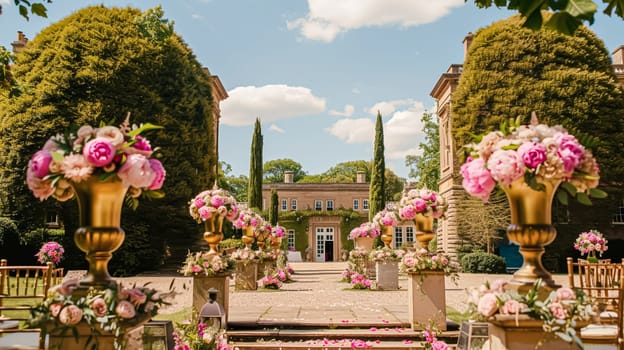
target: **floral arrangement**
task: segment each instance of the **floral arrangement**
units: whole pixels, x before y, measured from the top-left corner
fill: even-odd
[[[424,349],[429,350],[448,350],[448,345],[443,341],[438,339],[439,331],[432,326],[428,324],[425,328],[423,332],[423,336],[425,340]]]
[[[64,248],[57,242],[52,241],[44,244],[42,246],[37,254],[35,254],[39,263],[44,264],[51,262],[57,264],[62,260],[64,252]]]
[[[276,278],[282,282],[291,282],[292,278],[290,270],[286,268],[278,268],[273,275],[274,278]]]
[[[277,278],[271,275],[262,278],[259,283],[261,288],[270,289],[280,289],[282,285],[282,282]]]
[[[266,225],[265,221],[261,216],[250,209],[246,209],[239,212],[238,217],[233,221],[233,225],[237,228],[242,229],[250,226],[254,228],[254,235],[258,236],[257,235],[259,230],[266,230]]]
[[[85,181],[92,176],[98,176],[101,182],[113,177],[121,180],[124,186],[130,187],[128,193],[136,204],[135,200],[142,193],[158,199],[164,195],[158,191],[162,187],[166,172],[160,161],[152,157],[157,149],[153,149],[148,140],[139,135],[145,131],[163,128],[148,123],[141,126],[130,125],[128,117],[120,127],[102,125],[97,128],[88,125],[70,129],[67,133],[54,135],[46,142],[42,150],[35,153],[29,161],[26,177],[28,187],[38,199],[44,200],[51,196],[60,201],[65,201],[75,196],[71,184]]]
[[[194,275],[197,276],[201,275],[206,276],[213,276],[217,274],[226,272],[234,269],[234,261],[226,256],[217,255],[206,252],[199,252],[193,253],[189,252],[183,265],[180,271],[185,276],[190,276]]]
[[[343,270],[341,277],[341,282],[350,282],[351,280],[351,274],[352,276],[356,272],[348,267]]]
[[[404,273],[419,273],[425,271],[443,271],[445,275],[450,276],[453,281],[457,280],[460,267],[458,263],[452,260],[448,255],[441,253],[430,254],[426,249],[420,249],[419,250],[408,252],[404,255],[399,265],[400,271]]]
[[[267,261],[276,261],[278,258],[280,254],[278,252],[271,250],[258,250],[255,254],[257,258],[258,258],[260,262]]]
[[[443,217],[445,213],[447,205],[443,198],[433,191],[427,189],[415,190],[417,189],[412,189],[402,196],[398,205],[398,212],[400,220],[411,220],[415,219],[416,215],[420,213],[426,216],[432,215],[435,218]]]
[[[360,248],[355,248],[349,252],[348,262],[348,266],[347,270],[350,270],[357,273],[364,274],[368,261],[369,256],[369,252],[367,250]]]
[[[145,321],[156,315],[159,307],[168,304],[165,299],[174,293],[173,291],[162,294],[153,289],[144,287],[136,288],[123,288],[120,284],[113,288],[101,290],[90,288],[86,295],[78,298],[72,297],[72,291],[77,287],[78,279],[70,279],[50,289],[47,297],[43,302],[32,309],[28,328],[41,328],[43,333],[47,333],[60,331],[64,332],[68,329],[74,329],[79,323],[83,322],[90,326],[92,335],[105,331],[115,334],[114,349],[124,349],[122,338],[126,327]]]
[[[277,225],[276,225],[272,227],[271,232],[271,237],[274,238],[284,238],[285,236],[285,232],[286,232],[284,227]]]
[[[350,283],[353,289],[370,289],[372,284],[371,280],[368,279],[363,275],[359,273],[355,272],[350,275]]]
[[[500,131],[491,132],[480,138],[477,145],[471,145],[471,155],[461,167],[464,189],[470,194],[487,201],[497,182],[507,185],[521,178],[533,189],[542,190],[544,186],[539,180],[563,180],[562,187],[583,204],[592,204],[588,197],[604,198],[606,193],[597,189],[599,177],[599,167],[590,150],[583,146],[580,141],[560,126],[550,127],[538,122],[537,117],[533,114],[530,125],[520,125],[519,118],[514,122],[504,123]]]
[[[350,231],[349,239],[353,239],[361,237],[369,237],[374,238],[380,236],[380,230],[379,226],[374,224],[370,222],[366,222]]]
[[[483,286],[470,291],[469,302],[469,309],[473,314],[473,318],[480,320],[487,320],[496,315],[515,315],[517,320],[518,315],[523,314],[535,319],[544,320],[543,331],[552,333],[564,340],[570,342],[575,341],[582,348],[582,343],[574,329],[576,322],[589,320],[593,313],[591,305],[583,292],[579,290],[575,291],[565,286],[551,292],[545,300],[538,300],[538,294],[542,280],[537,280],[526,295],[521,295],[512,290],[505,291],[507,281],[497,280],[492,283],[486,282]]]
[[[389,263],[401,261],[405,253],[405,251],[401,249],[394,250],[394,249],[385,246],[379,249],[373,249],[369,254],[370,259],[376,262],[385,263]]]
[[[372,220],[373,224],[379,227],[384,226],[397,226],[400,222],[398,214],[394,211],[389,210],[385,209],[377,213],[376,213]]]
[[[247,248],[240,248],[236,250],[230,255],[230,258],[234,260],[236,262],[241,262],[246,264],[252,261],[257,261],[258,259],[257,255],[255,254],[257,253],[252,250]]]
[[[591,230],[587,232],[582,232],[577,238],[574,244],[574,248],[580,252],[581,256],[588,255],[589,259],[595,259],[596,251],[601,257],[604,252],[608,250],[607,241],[604,237],[602,233],[596,230]]]
[[[235,198],[227,191],[216,187],[211,190],[207,190],[200,193],[193,198],[189,203],[189,211],[191,216],[199,223],[211,218],[216,215],[225,217],[228,221],[233,221],[237,218],[238,210],[237,204]]]
[[[173,350],[228,350],[230,349],[227,342],[227,338],[224,330],[212,329],[205,324],[200,322],[197,312],[194,312],[190,323],[177,323],[173,334],[174,344]]]

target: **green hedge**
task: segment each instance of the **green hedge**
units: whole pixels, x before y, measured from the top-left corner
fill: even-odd
[[[463,272],[474,273],[489,273],[493,274],[506,272],[506,266],[504,258],[493,254],[482,252],[476,252],[474,253],[469,253],[464,255],[460,262]]]

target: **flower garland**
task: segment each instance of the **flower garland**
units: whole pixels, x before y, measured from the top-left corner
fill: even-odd
[[[73,127],[68,132],[51,137],[40,151],[36,152],[29,161],[26,179],[29,188],[38,199],[44,200],[51,196],[62,202],[74,197],[73,183],[79,183],[94,175],[99,177],[100,182],[112,178],[116,178],[122,181],[123,185],[130,188],[128,194],[133,200],[133,205],[138,205],[136,199],[142,193],[158,199],[164,195],[159,192],[163,184],[166,173],[160,161],[152,157],[157,149],[153,149],[148,140],[141,136],[141,132],[163,128],[149,123],[139,126],[129,124],[129,118],[119,127],[101,125],[98,129],[87,124],[77,129]]]
[[[379,227],[384,226],[396,226],[400,223],[398,212],[388,210],[384,208],[381,212],[376,213],[372,220],[373,224]]]
[[[370,222],[366,222],[357,227],[356,227],[350,231],[349,239],[355,239],[361,237],[369,237],[374,238],[380,236],[380,230],[379,226],[374,224]]]
[[[588,255],[590,259],[595,257],[596,251],[601,257],[604,252],[608,250],[607,242],[608,242],[601,232],[593,229],[587,232],[582,232],[577,238],[573,246],[577,250],[581,252],[581,256]]]
[[[42,246],[37,254],[35,254],[39,263],[44,264],[51,262],[57,264],[62,260],[64,253],[64,248],[57,242],[52,241],[44,244]]]
[[[365,276],[359,273],[355,272],[350,275],[350,283],[353,289],[370,289],[372,284],[371,280],[366,278]]]
[[[405,255],[405,251],[401,249],[394,250],[394,249],[385,246],[379,249],[373,249],[369,254],[369,258],[375,262],[384,263],[392,263],[396,262],[401,261],[404,255]]]
[[[450,276],[453,281],[456,281],[459,277],[458,273],[460,269],[459,263],[451,260],[450,256],[442,253],[429,254],[428,250],[420,249],[412,252],[407,252],[403,257],[399,265],[400,271],[404,273],[413,273],[418,274],[427,271],[442,271],[445,275]]]
[[[113,288],[101,290],[92,288],[82,297],[72,297],[72,291],[77,287],[78,279],[73,279],[51,288],[46,299],[31,310],[31,317],[28,324],[28,328],[41,328],[43,337],[46,333],[63,332],[68,329],[74,329],[79,323],[84,322],[91,328],[91,334],[97,335],[103,331],[115,334],[114,349],[121,350],[125,346],[122,341],[126,328],[147,320],[156,315],[158,310],[161,306],[170,304],[164,300],[172,295],[173,291],[166,293],[160,293],[153,289],[144,287],[124,289],[120,284]],[[96,335],[91,341],[97,341]]]
[[[207,190],[200,193],[193,198],[189,203],[189,214],[199,223],[211,218],[216,215],[225,217],[228,221],[234,221],[238,215],[238,207],[235,199],[228,191],[214,187],[212,190]]]
[[[206,252],[201,252],[191,253],[190,250],[180,271],[185,276],[197,276],[201,275],[206,276],[212,276],[233,270],[235,266],[233,259],[226,256],[217,255]]]
[[[282,283],[279,279],[272,275],[270,275],[262,278],[259,283],[261,288],[270,289],[280,289],[282,285]]]
[[[236,250],[230,255],[230,258],[234,260],[237,263],[242,263],[245,265],[253,261],[257,261],[259,260],[256,254],[256,252],[250,249],[246,248],[240,248]]]
[[[426,216],[432,215],[435,218],[439,218],[444,217],[447,205],[445,200],[435,192],[430,190],[424,189],[418,190],[414,189],[409,191],[399,200],[398,209],[399,218],[402,220],[414,220],[417,214],[422,214]]]
[[[496,315],[516,315],[525,314],[532,318],[544,321],[543,328],[545,332],[553,333],[565,341],[583,344],[575,331],[576,322],[589,320],[593,313],[591,305],[583,292],[579,290],[575,291],[565,286],[551,292],[545,300],[538,300],[538,294],[542,280],[537,280],[527,295],[521,295],[512,290],[506,291],[505,287],[508,282],[501,280],[496,280],[492,283],[487,282],[477,289],[471,289],[469,297],[469,308],[475,320],[489,320]]]
[[[199,317],[197,312],[194,312],[189,323],[177,323],[173,334],[174,344],[173,350],[230,350],[227,340],[227,337],[224,330],[218,330],[212,329],[205,324],[200,322]]]

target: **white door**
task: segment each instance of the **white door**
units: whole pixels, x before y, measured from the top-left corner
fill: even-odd
[[[316,257],[315,261],[320,262],[333,261],[333,251],[334,233],[334,229],[331,227],[316,227]]]

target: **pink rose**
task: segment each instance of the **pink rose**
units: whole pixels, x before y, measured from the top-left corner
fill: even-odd
[[[97,167],[101,167],[105,166],[109,164],[113,161],[115,154],[116,150],[114,144],[113,146],[107,138],[98,137],[86,143],[83,149],[83,154],[85,158],[92,166]]]
[[[427,202],[423,199],[419,198],[415,198],[417,199],[414,199],[413,204],[416,211],[416,212],[421,213],[425,211],[427,206]]]
[[[538,143],[525,142],[519,147],[517,151],[519,155],[522,159],[526,167],[531,169],[535,169],[541,164],[545,162],[547,158],[546,154],[546,150],[544,146]]]
[[[433,350],[447,350],[448,348],[448,346],[444,341],[436,340],[431,343],[432,349]]]
[[[430,190],[423,189],[419,191],[419,196],[426,201],[426,200],[430,200],[435,202],[436,200],[435,192]]]
[[[553,302],[550,306],[549,308],[554,318],[559,319],[565,319],[566,317],[566,312],[562,304],[558,302]]]
[[[485,164],[482,158],[472,159],[470,156],[461,168],[461,173],[463,177],[462,185],[467,192],[472,195],[480,198],[484,201],[488,201],[490,194],[496,185],[496,184],[488,170],[485,168]]]
[[[59,314],[59,322],[66,325],[76,325],[81,321],[83,314],[82,310],[75,305],[68,305],[61,310]]]
[[[131,186],[137,188],[148,188],[152,183],[156,175],[154,171],[152,171],[149,160],[145,156],[138,154],[132,154],[127,156],[126,161],[119,170],[117,174],[122,181],[124,186]]]
[[[500,311],[501,314],[517,314],[522,312],[522,311],[526,306],[526,305],[515,300],[508,300],[501,306]]]
[[[96,317],[102,317],[106,315],[107,311],[107,307],[106,303],[104,299],[100,297],[99,297],[95,299],[94,299],[91,305],[91,309],[93,310]]]
[[[43,201],[52,195],[55,191],[54,187],[52,187],[52,183],[48,180],[44,180],[34,174],[29,167],[27,171],[26,179],[28,187],[33,193],[33,195]]]
[[[557,301],[570,300],[574,300],[576,297],[575,292],[571,289],[566,287],[562,287],[556,290],[556,299]]]
[[[137,307],[140,305],[145,303],[147,299],[147,296],[141,290],[136,288],[131,288],[133,289],[127,289],[126,292],[129,298],[129,300],[133,305]]]
[[[195,206],[198,208],[200,208],[205,205],[205,201],[201,198],[198,197],[194,199]]]
[[[214,196],[210,198],[211,205],[216,208],[217,208],[223,205],[224,203],[224,199],[221,197]]]
[[[198,265],[193,265],[191,269],[191,270],[193,273],[197,273],[201,272],[201,267]]]
[[[52,162],[52,157],[49,151],[45,150],[40,150],[34,154],[29,162],[28,166],[30,171],[36,176],[40,178],[44,177],[50,173],[49,167],[51,160]]]
[[[401,219],[406,220],[410,220],[414,219],[416,215],[416,211],[412,205],[408,205],[399,209],[399,215]]]
[[[139,150],[146,151],[150,151],[152,150],[151,146],[147,140],[141,136],[140,135],[136,135],[135,137],[136,143],[134,143],[133,147]]]
[[[487,165],[490,170],[492,178],[505,184],[508,185],[517,179],[523,176],[525,170],[524,163],[518,154],[518,153],[512,150],[496,150],[491,156],[488,161]]]
[[[159,160],[155,159],[149,159],[149,163],[152,170],[155,174],[154,179],[147,189],[152,190],[156,190],[161,189],[166,175],[166,172],[162,164]]]
[[[199,207],[198,211],[200,218],[204,220],[208,219],[212,217],[212,213],[209,207],[204,206],[200,208]]]
[[[123,300],[121,301],[120,301],[115,309],[116,314],[120,317],[124,319],[130,319],[136,316],[136,311],[133,305],[129,301]]]
[[[498,300],[495,294],[491,293],[486,293],[488,294],[483,295],[479,301],[477,307],[478,312],[484,316],[489,317],[495,314],[498,309]]]
[[[54,303],[49,306],[49,310],[52,316],[53,317],[57,317],[59,314],[63,306],[63,304],[61,303]]]

